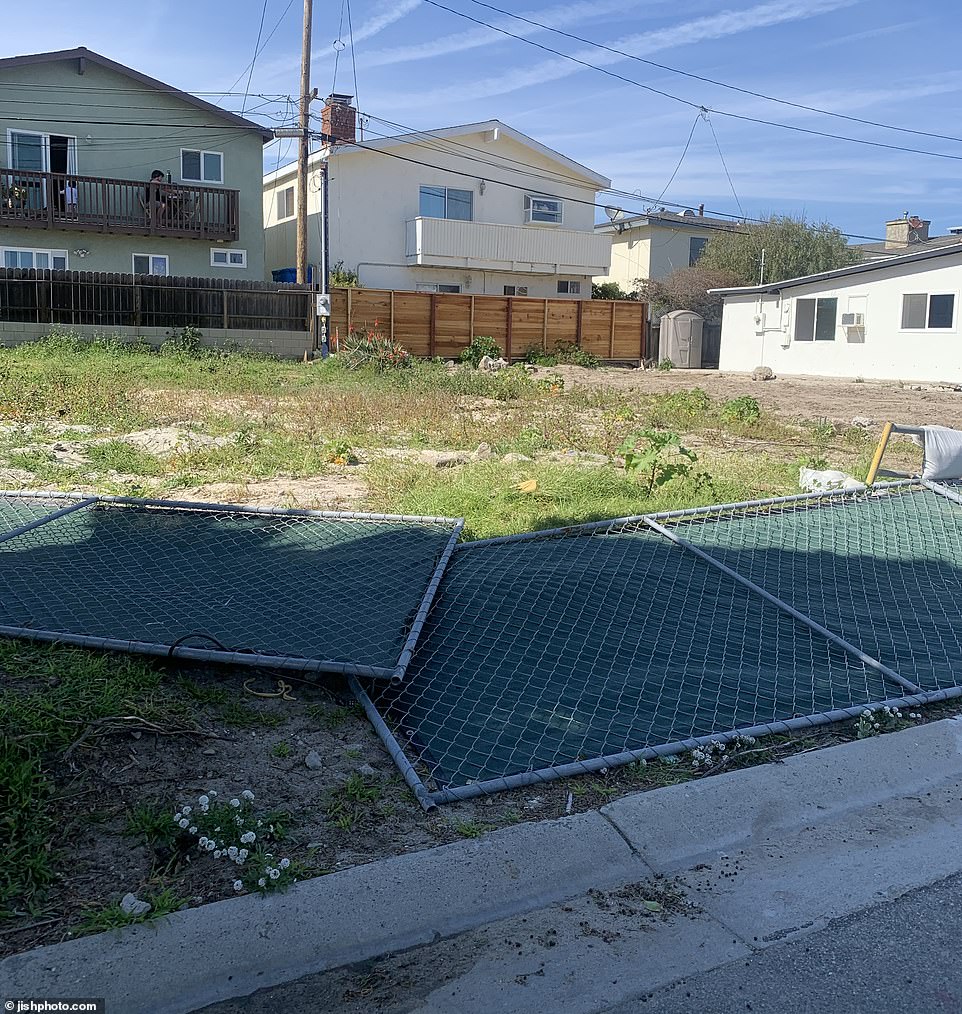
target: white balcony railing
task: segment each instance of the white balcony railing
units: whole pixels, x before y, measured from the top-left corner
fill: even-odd
[[[406,223],[406,258],[409,265],[452,267],[482,270],[498,270],[528,273],[598,275],[606,274],[610,265],[611,245],[610,235],[534,226],[518,226],[418,217]]]

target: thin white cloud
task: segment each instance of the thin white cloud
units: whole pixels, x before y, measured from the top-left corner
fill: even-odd
[[[485,46],[505,40],[506,36],[494,29],[479,27],[433,39],[425,42],[372,51],[365,54],[364,61],[367,67],[382,66],[448,55]],[[521,12],[520,16],[536,20],[548,27],[561,28],[614,13],[621,13],[639,4],[618,0],[582,0],[536,11]],[[493,21],[494,25],[524,37],[538,34],[542,29],[511,18],[500,18]],[[647,0],[652,6],[665,0]]]
[[[853,42],[865,40],[895,33],[905,33],[927,22],[921,19],[876,28],[825,40],[817,44],[817,48],[833,47]]]
[[[611,45],[634,56],[642,56],[681,46],[739,34],[757,29],[806,19],[852,5],[860,0],[778,0],[738,11],[726,11],[651,32],[638,34],[612,41]],[[418,104],[466,101],[511,93],[521,89],[562,79],[576,73],[580,68],[569,60],[560,58],[540,62],[528,68],[475,81],[470,84],[461,83],[418,95]],[[605,66],[623,62],[627,57],[595,48],[587,48],[574,52],[575,57],[598,66]]]
[[[391,25],[399,21],[421,6],[421,0],[398,0],[400,1],[383,4],[378,11],[353,32],[353,40],[355,45],[378,34]],[[337,40],[332,39],[331,43],[312,56],[314,63],[334,57],[336,51],[334,45]],[[350,43],[347,37],[347,26],[342,27],[342,41],[346,44]]]

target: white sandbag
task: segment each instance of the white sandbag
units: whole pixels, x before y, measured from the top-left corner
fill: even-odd
[[[849,490],[862,490],[866,488],[864,484],[846,473],[836,470],[819,470],[803,467],[799,471],[799,483],[802,490],[808,492],[823,492],[842,489]]]
[[[962,431],[942,426],[924,426],[924,456],[922,478],[931,481],[962,479]]]

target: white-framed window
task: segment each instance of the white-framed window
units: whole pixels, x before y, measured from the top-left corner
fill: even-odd
[[[169,257],[165,255],[133,253],[132,258],[132,272],[137,275],[144,274],[164,276],[169,275]]]
[[[902,297],[901,326],[902,331],[915,330],[953,330],[955,326],[955,309],[956,297],[955,293],[905,293]]]
[[[795,316],[794,337],[795,341],[834,341],[836,336],[837,312],[837,297],[818,297],[820,298],[795,299]]]
[[[224,155],[220,152],[192,149],[181,149],[181,180],[188,182],[215,183],[223,183]]]
[[[218,267],[243,268],[247,268],[247,251],[242,249],[224,248],[215,247],[210,250],[211,256],[211,265]]]
[[[526,286],[505,285],[503,288],[505,296],[528,296],[528,287]]]
[[[701,256],[708,241],[705,237],[690,237],[689,244],[689,267],[693,267]]]
[[[279,221],[295,217],[295,189],[293,185],[282,190],[277,191],[276,196],[276,216]]]
[[[457,293],[461,293],[461,287],[459,284],[445,283],[422,283],[417,285],[416,290],[420,292]]]
[[[563,201],[557,198],[527,193],[524,197],[524,223],[563,224]]]
[[[468,221],[473,221],[473,191],[439,186],[421,185],[419,192],[419,216],[423,217]]]
[[[557,292],[560,294],[581,294],[581,282],[572,280],[559,280],[557,284]]]
[[[68,266],[68,252],[64,250],[42,249],[11,247],[0,247],[0,262],[4,268],[16,268],[46,270],[66,270]]]

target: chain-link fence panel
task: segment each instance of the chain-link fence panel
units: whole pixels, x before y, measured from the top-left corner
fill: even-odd
[[[25,527],[35,523],[62,509],[72,507],[77,501],[58,498],[55,494],[37,497],[20,495],[15,492],[0,492],[0,539]]]
[[[649,751],[675,753],[679,742],[849,709],[852,716],[866,704],[904,696],[904,688],[715,568],[651,530],[642,518],[583,529],[581,533],[461,545],[449,565],[414,659],[401,686],[371,689],[373,702],[436,801],[471,795],[625,761]]]
[[[75,507],[21,534],[0,541],[0,631],[4,633],[123,650],[275,666],[310,671],[358,672],[381,677],[400,675],[410,655],[446,561],[460,532],[460,523],[451,520],[208,507],[119,500]]]
[[[926,690],[957,686],[962,680],[962,506],[934,492],[909,484],[865,494],[793,502],[755,509],[740,509],[664,521],[672,533],[702,550],[845,639]]]

